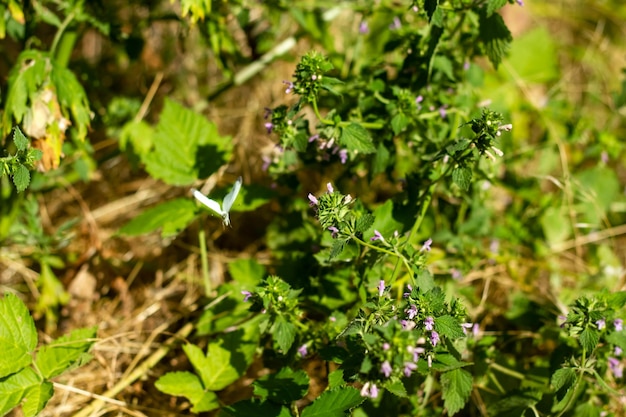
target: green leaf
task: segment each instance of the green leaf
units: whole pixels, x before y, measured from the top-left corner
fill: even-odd
[[[622,331],[612,331],[606,338],[608,342],[613,344],[619,347],[623,350],[626,351],[626,333]]]
[[[504,6],[507,2],[507,0],[488,0],[487,7],[487,16],[491,16],[496,10],[498,10]]]
[[[219,408],[220,404],[217,396],[214,392],[205,390],[197,376],[189,372],[170,372],[159,378],[155,383],[156,388],[167,394],[175,396],[180,396],[188,398],[193,405],[192,412],[204,412],[213,410]]]
[[[563,388],[568,389],[572,386],[576,379],[576,373],[574,369],[567,367],[569,368],[562,368],[555,371],[551,378],[551,383],[557,391]]]
[[[24,191],[28,186],[30,182],[30,173],[27,167],[22,164],[20,164],[15,167],[13,175],[13,182],[18,192]]]
[[[132,120],[124,125],[119,135],[119,145],[122,150],[132,149],[135,154],[141,156],[147,155],[153,149],[154,143],[154,134],[155,130],[147,123],[143,121],[136,121]]]
[[[593,329],[589,328],[585,328],[580,334],[580,341],[581,345],[587,352],[587,354],[591,353],[596,346],[599,340],[599,332]]]
[[[220,136],[214,123],[208,121],[203,116],[192,111],[171,100],[166,100],[165,105],[154,135],[154,150],[140,157],[146,166],[146,170],[154,177],[172,185],[189,185],[198,178],[205,178],[216,172],[218,168],[230,160],[232,149],[232,142],[230,137],[224,137]]]
[[[44,346],[39,350],[36,360],[37,367],[44,378],[49,379],[62,373],[76,363],[82,364],[81,359],[86,359],[85,355],[94,343],[94,338],[96,337],[97,327],[77,329],[73,331],[68,335],[62,336],[48,345]]]
[[[343,251],[345,247],[348,242],[348,240],[340,239],[334,239],[333,242],[330,252],[329,259],[333,259],[340,255]]]
[[[349,151],[357,151],[364,154],[374,153],[376,149],[373,144],[370,134],[364,127],[356,123],[351,123],[341,129],[341,133],[339,141],[342,145],[346,146]]]
[[[447,410],[449,415],[453,415],[462,409],[469,398],[472,390],[472,377],[470,373],[462,369],[455,369],[441,375],[442,396],[444,400],[444,405]]]
[[[34,322],[26,306],[18,297],[11,293],[7,293],[3,299],[0,299],[0,344],[2,353],[0,356],[0,378],[17,372],[32,363],[32,354],[37,344],[37,335]]]
[[[4,416],[21,402],[28,394],[29,390],[39,386],[42,382],[33,369],[29,367],[30,368],[25,368],[4,378],[0,379],[0,416]]]
[[[196,218],[196,203],[190,198],[187,199],[175,199],[158,205],[147,210],[123,226],[119,231],[121,234],[133,236],[150,233],[162,227],[162,237],[174,236],[187,227]]]
[[[257,285],[267,273],[266,269],[253,258],[240,258],[228,264],[228,271],[232,278],[239,283],[251,286]]]
[[[374,176],[380,173],[384,172],[389,164],[390,158],[390,154],[389,150],[385,147],[383,143],[379,143],[376,153],[372,162],[372,173]]]
[[[451,81],[456,81],[454,74],[452,62],[445,56],[438,55],[433,58],[433,68],[445,74],[447,78]]]
[[[434,319],[435,325],[435,330],[441,335],[447,337],[451,339],[457,339],[465,336],[462,328],[456,319],[448,315],[444,315]]]
[[[349,410],[361,404],[366,399],[360,395],[358,390],[352,387],[346,387],[327,391],[322,394],[309,406],[302,411],[301,417],[342,417],[348,415]]]
[[[24,151],[28,148],[29,142],[28,140],[19,128],[20,127],[15,127],[13,131],[13,140],[18,151]]]
[[[268,400],[276,403],[288,405],[292,402],[303,398],[306,394],[309,388],[309,376],[302,370],[294,371],[289,368],[282,368],[278,373],[266,375],[253,383],[254,387],[254,395],[260,397],[263,401]]]
[[[290,349],[294,341],[295,341],[296,329],[295,325],[291,323],[286,321],[284,317],[279,316],[274,324],[273,329],[274,338],[280,350],[285,353]]]
[[[472,173],[471,169],[463,166],[460,166],[453,169],[452,175],[452,179],[455,184],[460,188],[465,191],[467,191],[471,185]]]
[[[391,122],[391,126],[395,135],[397,135],[400,133],[407,127],[408,123],[408,119],[406,115],[402,113],[398,113],[392,118]]]
[[[22,406],[24,417],[33,417],[39,414],[43,409],[54,393],[54,389],[53,384],[47,381],[43,381],[40,385],[33,385],[25,394],[25,400]]]
[[[73,122],[73,125],[76,130],[76,139],[83,141],[85,139],[90,123],[92,115],[87,96],[85,91],[72,71],[56,62],[56,60],[51,59],[52,69],[50,73],[50,79],[55,88],[58,100],[61,106],[62,112],[65,115],[69,113]]]
[[[331,390],[345,384],[344,374],[344,370],[342,369],[338,369],[336,370],[331,372],[328,376],[328,388]]]
[[[401,380],[395,377],[385,382],[384,388],[391,393],[398,397],[404,398],[408,398],[408,394],[404,385]]]
[[[373,224],[375,220],[374,216],[370,214],[366,214],[357,219],[356,224],[356,232],[358,233],[362,233],[369,229]]]
[[[499,14],[495,13],[488,16],[484,13],[481,13],[479,21],[479,38],[484,43],[487,56],[496,69],[502,60],[509,48],[512,41],[512,36],[505,24],[502,18]]]

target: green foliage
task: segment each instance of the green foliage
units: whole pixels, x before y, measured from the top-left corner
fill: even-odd
[[[3,354],[0,358],[0,415],[5,415],[22,402],[22,411],[25,416],[35,416],[42,410],[53,395],[54,391],[50,379],[63,373],[69,369],[86,363],[91,357],[86,353],[93,346],[96,328],[86,329],[78,329],[41,347],[39,351],[35,351],[38,341],[34,321],[24,303],[14,295],[9,293],[0,300],[0,342]]]
[[[15,154],[0,158],[0,177],[8,175],[12,180],[18,193],[24,191],[30,183],[30,171],[34,169],[36,162],[41,159],[42,153],[40,150],[31,148],[27,139],[18,127],[13,128],[13,140],[16,150]]]

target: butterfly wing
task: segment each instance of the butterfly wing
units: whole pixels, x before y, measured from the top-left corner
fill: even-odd
[[[223,218],[225,213],[220,206],[218,202],[209,198],[196,189],[192,189],[193,196],[201,203],[212,211],[219,216]]]
[[[231,190],[224,198],[222,206],[224,213],[228,214],[237,196],[240,191],[242,184],[242,177],[240,176],[236,181]]]

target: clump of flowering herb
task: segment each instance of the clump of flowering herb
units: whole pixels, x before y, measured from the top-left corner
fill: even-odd
[[[300,96],[300,103],[314,103],[318,100],[319,90],[324,89],[333,92],[332,86],[340,82],[335,78],[327,76],[327,73],[333,70],[333,65],[327,58],[317,51],[311,51],[305,55],[297,65],[294,74],[294,80],[292,84],[294,93]]]
[[[466,321],[466,312],[458,301],[446,302],[444,293],[439,287],[425,292],[417,288],[410,291],[409,295],[399,305],[393,298],[382,280],[375,294],[363,306],[357,316],[339,337],[350,352],[345,356],[351,358],[343,364],[346,376],[362,383],[365,388],[375,386],[378,390],[386,388],[397,393],[398,387],[404,386],[400,381],[420,374],[421,378],[436,371],[444,371],[453,362],[463,365],[448,352],[446,340],[451,342],[466,337],[462,324]],[[370,388],[361,391],[361,396],[372,397]]]

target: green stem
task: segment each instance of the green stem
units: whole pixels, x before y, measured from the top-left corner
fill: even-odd
[[[404,256],[396,251],[391,251],[385,248],[379,246],[373,245],[371,243],[364,241],[356,236],[352,236],[352,240],[353,239],[360,244],[374,250],[399,258],[404,264],[410,276],[412,274],[412,270],[408,261]],[[394,279],[392,274],[391,284],[393,284]]]
[[[200,251],[202,270],[202,274],[205,291],[205,296],[210,296],[212,290],[212,286],[210,281],[209,272],[207,252],[205,231],[200,229],[199,235],[199,239]]]
[[[57,47],[62,38],[65,31],[74,18],[76,13],[72,12],[67,15],[59,28],[56,33],[51,46],[50,51],[50,56],[55,57]]]

